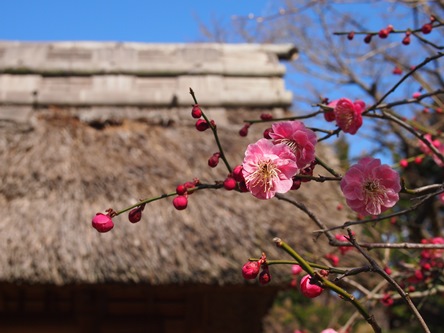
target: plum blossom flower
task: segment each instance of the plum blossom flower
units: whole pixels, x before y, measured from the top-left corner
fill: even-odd
[[[299,170],[297,165],[295,156],[288,146],[284,144],[274,144],[263,137],[255,143],[248,146],[245,155],[242,172],[245,180],[246,186],[252,195],[260,199],[269,199],[275,196],[276,193],[285,193],[289,191],[293,184],[292,178]]]
[[[399,192],[401,189],[399,174],[387,165],[381,164],[381,160],[370,157],[364,157],[356,164],[351,167],[342,178],[340,185],[346,199],[348,206],[356,212],[363,215],[378,215],[395,205],[399,199]]]
[[[299,121],[285,121],[272,124],[272,129],[269,133],[269,135],[272,139],[274,144],[278,144],[282,143],[287,145],[289,147],[296,157],[296,162],[299,169],[303,169],[315,160],[315,146],[317,142],[316,135],[313,131],[305,127],[303,123]]]
[[[324,330],[320,333],[338,333],[337,331],[331,328],[328,328]]]
[[[361,115],[365,108],[365,102],[358,100],[354,102],[346,98],[340,98],[336,103],[334,107],[334,112],[337,125],[346,133],[355,134],[362,124],[362,115]]]

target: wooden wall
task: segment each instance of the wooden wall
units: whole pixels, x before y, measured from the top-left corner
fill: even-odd
[[[186,332],[210,332],[214,333],[261,332],[261,323],[270,306],[277,289],[270,287],[248,286],[231,286],[221,287],[178,285],[156,287],[135,285],[77,285],[59,287],[55,286],[39,286],[0,284],[0,333],[77,332],[108,332],[112,333],[135,332],[177,333]]]

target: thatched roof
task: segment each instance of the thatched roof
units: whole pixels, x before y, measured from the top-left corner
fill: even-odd
[[[44,46],[13,43],[13,51],[0,45],[0,68],[9,73],[0,75],[0,161],[0,208],[2,212],[0,223],[0,280],[8,282],[55,283],[145,282],[152,284],[187,283],[203,283],[210,284],[243,283],[239,269],[249,256],[259,256],[263,249],[271,257],[284,256],[272,244],[273,237],[280,236],[304,251],[312,251],[326,241],[313,242],[309,232],[315,228],[305,215],[287,204],[276,200],[264,201],[253,198],[250,194],[215,190],[201,191],[190,196],[189,205],[185,211],[175,211],[170,198],[147,205],[141,222],[131,225],[124,216],[116,218],[116,228],[105,234],[100,234],[91,227],[91,218],[97,212],[112,207],[117,210],[134,203],[139,199],[174,191],[176,185],[197,177],[204,182],[224,179],[226,172],[221,164],[217,169],[207,168],[207,160],[216,150],[211,134],[196,132],[190,113],[191,97],[179,97],[176,107],[168,103],[153,107],[148,100],[138,106],[103,102],[117,97],[111,93],[121,86],[94,86],[103,98],[99,104],[87,99],[74,79],[85,78],[72,72],[59,77],[46,77],[25,53],[31,48],[41,50]],[[247,144],[259,138],[264,127],[256,126],[257,130],[246,138],[240,138],[237,134],[244,118],[257,118],[265,109],[251,101],[237,107],[202,103],[204,108],[217,123],[227,155],[233,165],[240,163]],[[326,222],[338,217],[343,219],[342,212],[330,210],[337,205],[337,184],[321,184],[309,183],[290,195],[303,201]],[[263,92],[264,105],[273,104],[266,86],[279,79],[275,93],[289,94],[283,87],[282,74],[269,76],[267,70],[262,78],[258,61],[255,76],[268,84],[253,88]],[[255,46],[223,46],[245,56],[266,54],[277,67],[277,52]],[[190,81],[204,87],[203,92],[195,89],[200,100],[211,100],[213,91],[219,97],[220,86],[207,86],[198,80],[208,80],[203,73],[194,75]],[[20,59],[20,46],[26,60],[26,74],[6,70],[11,51]],[[67,79],[68,84],[59,86],[59,103],[49,98],[44,103],[40,97],[55,94],[44,82],[48,78]],[[96,73],[85,77],[93,81],[111,82],[113,74]],[[278,103],[274,100],[276,107],[266,109],[280,116],[286,112],[287,102]],[[38,103],[21,100],[27,90],[40,98]],[[147,96],[163,96],[164,90],[159,87],[147,90]],[[177,96],[188,93],[188,86],[184,81]],[[136,48],[163,50],[158,46],[140,45]],[[50,61],[41,62],[45,72],[51,70]],[[44,44],[53,51],[58,44]],[[178,74],[173,78],[179,82],[185,78]],[[64,103],[64,96],[71,96],[70,103]],[[96,52],[100,52],[101,44],[95,42]],[[136,79],[130,72],[121,75]],[[221,72],[221,83],[227,77]],[[15,82],[7,87],[4,82]],[[228,78],[237,79],[229,73]]]

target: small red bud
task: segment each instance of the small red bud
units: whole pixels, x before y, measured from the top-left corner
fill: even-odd
[[[392,73],[395,75],[401,75],[402,73],[402,69],[400,67],[396,66],[393,70]]]
[[[244,279],[249,280],[255,279],[259,273],[260,269],[260,264],[256,261],[250,261],[246,263],[245,263],[242,268],[242,274],[244,278]]]
[[[198,131],[204,131],[208,129],[209,128],[209,124],[205,121],[207,120],[202,119],[198,119],[195,125],[195,126]]]
[[[273,118],[272,114],[268,113],[263,113],[260,115],[260,119],[265,121],[270,120],[274,119]]]
[[[263,133],[263,137],[267,139],[271,139],[270,133],[272,132],[272,128],[268,128],[266,129],[265,129]]]
[[[421,95],[421,93],[420,92],[416,92],[412,94],[412,97],[416,99],[420,97]]]
[[[406,33],[405,37],[403,38],[402,43],[404,45],[409,45],[411,41],[410,37],[411,36]]]
[[[218,165],[220,157],[220,153],[218,152],[216,153],[215,153],[210,157],[208,161],[208,165],[212,168],[216,167]]]
[[[394,301],[390,294],[386,293],[385,293],[382,298],[381,301],[385,306],[389,306],[393,305]]]
[[[347,38],[349,40],[353,40],[355,33],[356,32],[352,31],[348,33]]]
[[[142,211],[144,210],[145,206],[145,204],[143,204],[133,209],[129,212],[128,218],[131,223],[136,223],[140,221],[142,217]]]
[[[371,42],[373,35],[374,34],[367,34],[364,39],[364,42],[368,44]]]
[[[192,109],[192,110],[191,114],[193,118],[198,119],[202,116],[202,112],[198,104],[195,104]]]
[[[422,26],[421,30],[423,34],[428,34],[432,31],[433,27],[431,23],[427,23]]]
[[[290,190],[298,190],[301,186],[302,183],[301,179],[293,179],[293,184]]]
[[[339,257],[335,255],[330,253],[331,254],[328,254],[324,257],[327,259],[331,262],[332,266],[334,267],[338,266],[339,262]]]
[[[300,265],[296,264],[295,264],[293,265],[292,266],[292,273],[293,275],[297,275],[303,271],[302,267]]]
[[[389,275],[393,274],[392,273],[392,270],[387,266],[385,266],[384,269],[385,273]]]
[[[400,160],[399,164],[402,168],[406,168],[408,165],[409,164],[407,159],[404,159]]]
[[[244,181],[243,171],[243,167],[242,165],[238,165],[236,166],[235,166],[232,173],[235,180],[239,182]]]
[[[382,39],[383,39],[387,38],[389,33],[388,29],[383,29],[378,32],[378,36]]]
[[[335,120],[335,114],[333,110],[325,110],[323,114],[324,118],[327,122],[331,122]]]
[[[187,206],[188,200],[186,196],[182,195],[178,195],[173,199],[173,203],[174,207],[178,210],[183,210],[187,208]]]
[[[388,25],[387,28],[386,28],[389,33],[391,33],[394,29],[393,25]]]
[[[187,188],[182,184],[180,186],[179,184],[176,188],[176,193],[179,195],[183,195],[187,192]]]
[[[237,184],[235,179],[231,177],[227,177],[224,182],[223,185],[225,189],[230,191],[235,189]]]
[[[432,15],[431,14],[430,19],[431,23],[432,23],[436,21],[436,17]]]
[[[110,231],[114,226],[114,224],[111,218],[108,214],[106,215],[101,213],[97,213],[92,220],[92,225],[98,232],[103,233]]]
[[[270,283],[271,279],[271,275],[269,271],[268,266],[266,266],[262,271],[259,276],[259,283],[263,285]]]
[[[239,131],[239,135],[242,137],[246,137],[248,134],[248,130],[251,125],[251,124],[248,123],[244,125]]]
[[[214,120],[210,120],[210,123],[213,128],[216,128],[216,124]]]

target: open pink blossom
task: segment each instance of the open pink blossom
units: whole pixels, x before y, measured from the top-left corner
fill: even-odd
[[[356,212],[363,215],[378,215],[395,205],[399,199],[399,192],[401,189],[399,174],[387,165],[381,164],[381,160],[370,157],[364,157],[356,164],[351,167],[342,178],[340,185],[346,199],[348,206]]]
[[[248,189],[254,196],[260,199],[269,199],[275,196],[276,193],[285,193],[289,191],[293,184],[292,178],[299,170],[296,161],[295,156],[287,145],[283,144],[275,144],[264,138],[259,140],[254,144],[250,144],[247,148],[244,159],[242,172]]]
[[[317,142],[316,135],[313,131],[305,127],[303,123],[299,121],[285,121],[272,124],[272,131],[269,132],[269,136],[273,139],[273,143],[276,144],[283,143],[287,145],[296,156],[296,162],[299,169],[303,169],[315,160],[315,146]]]
[[[331,328],[328,328],[324,330],[320,333],[338,333],[337,331]]]
[[[355,134],[362,124],[362,115],[361,115],[365,108],[365,103],[359,100],[354,102],[354,104],[351,100],[344,98],[340,98],[336,103],[334,107],[334,112],[337,125],[346,133]]]

